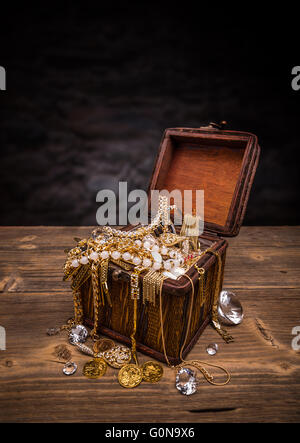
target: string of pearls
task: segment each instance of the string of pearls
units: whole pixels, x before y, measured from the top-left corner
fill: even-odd
[[[136,239],[144,237],[154,231],[160,224],[162,222],[165,230],[166,230],[170,221],[169,214],[169,210],[175,208],[175,205],[169,206],[168,204],[168,200],[166,196],[159,196],[159,204],[158,211],[156,215],[148,226],[141,227],[134,231],[130,232],[123,231],[116,229],[112,228],[108,226],[103,227],[103,231],[110,236],[114,236],[116,237],[123,238],[127,237],[129,238]]]
[[[155,238],[151,233],[162,223],[164,232],[167,232],[170,221],[169,214],[169,210],[174,208],[174,206],[169,206],[167,197],[160,196],[158,212],[152,221],[148,226],[139,228],[134,231],[126,232],[108,227],[104,227],[99,235],[91,239],[79,242],[78,246],[69,252],[69,256],[68,261],[72,268],[76,268],[94,261],[111,259],[116,261],[121,260],[125,262],[133,264],[135,267],[140,266],[144,268],[151,268],[156,271],[171,271],[184,266],[185,260],[184,255],[180,249],[168,246],[162,243],[159,238]]]

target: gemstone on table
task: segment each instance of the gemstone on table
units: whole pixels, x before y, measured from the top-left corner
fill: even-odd
[[[71,344],[79,343],[83,343],[87,340],[88,336],[88,330],[82,325],[78,325],[74,327],[72,327],[70,332],[69,335],[69,340]]]
[[[207,346],[206,351],[209,355],[215,355],[217,353],[218,349],[218,344],[216,343],[212,343]]]
[[[242,306],[237,296],[231,291],[223,290],[220,294],[219,298],[218,309],[218,315],[220,322],[226,325],[237,325],[241,323],[244,315]]]
[[[176,377],[176,381],[175,383],[176,387],[180,392],[181,394],[186,395],[191,395],[195,393],[197,389],[197,384],[196,377],[194,371],[191,370],[187,368],[181,368],[177,373]]]

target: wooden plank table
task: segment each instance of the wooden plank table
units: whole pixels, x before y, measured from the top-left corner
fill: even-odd
[[[163,381],[154,385],[144,383],[134,390],[123,389],[117,382],[117,371],[110,368],[102,380],[90,380],[81,375],[82,366],[87,359],[74,350],[79,369],[73,377],[67,377],[61,373],[62,365],[51,361],[53,349],[58,344],[67,342],[65,334],[53,337],[46,336],[46,328],[63,324],[73,313],[72,297],[68,283],[62,282],[62,268],[65,257],[64,249],[74,245],[73,237],[83,237],[90,233],[91,227],[1,227],[0,232],[1,263],[0,272],[0,323],[6,330],[7,342],[5,351],[0,351],[0,422],[23,422],[83,421],[118,422],[222,422],[273,421],[297,422],[300,418],[300,352],[292,349],[292,329],[300,324],[300,227],[244,227],[238,237],[229,240],[224,287],[235,291],[241,299],[245,312],[245,318],[241,325],[227,329],[235,336],[235,343],[225,344],[212,328],[208,327],[189,356],[225,366],[232,375],[231,383],[223,387],[212,386],[203,380],[198,393],[189,397],[182,396],[174,387],[174,372],[166,366]],[[219,343],[219,352],[214,356],[206,355],[205,348],[211,342]],[[147,357],[140,355],[140,362],[146,361]]]

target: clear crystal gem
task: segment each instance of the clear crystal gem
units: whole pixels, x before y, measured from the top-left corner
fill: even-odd
[[[241,323],[244,315],[242,306],[239,300],[236,295],[232,292],[226,290],[222,290],[219,297],[218,312],[219,320],[226,325],[236,325]]]
[[[79,343],[83,343],[87,340],[88,336],[88,330],[82,325],[78,325],[74,327],[73,327],[70,332],[69,335],[69,340],[71,344]]]
[[[197,389],[197,384],[195,374],[193,371],[187,368],[182,368],[177,372],[176,379],[176,388],[184,395],[190,395],[195,393]]]
[[[63,373],[66,375],[72,375],[76,372],[77,368],[77,364],[73,362],[68,362],[64,365],[63,369]]]
[[[215,355],[217,353],[218,349],[218,344],[216,343],[212,343],[207,346],[206,351],[209,355]]]

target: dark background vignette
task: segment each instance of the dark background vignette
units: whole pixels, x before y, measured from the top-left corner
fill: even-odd
[[[129,190],[137,188],[147,189],[158,147],[164,128],[176,126],[197,127],[210,121],[228,120],[230,129],[248,131],[256,134],[263,151],[250,198],[244,225],[272,225],[299,224],[299,91],[292,91],[291,84],[293,66],[300,65],[297,31],[293,10],[271,8],[265,16],[260,9],[243,4],[234,16],[227,8],[214,7],[210,11],[193,9],[190,3],[179,6],[155,3],[125,5],[116,3],[95,5],[66,2],[62,4],[37,4],[33,7],[17,3],[5,6],[2,13],[0,63],[7,70],[7,91],[0,91],[0,136],[1,148],[0,181],[2,207],[0,225],[96,225],[95,215],[99,204],[95,200],[97,191],[104,188],[118,190],[118,181],[129,181]]]

